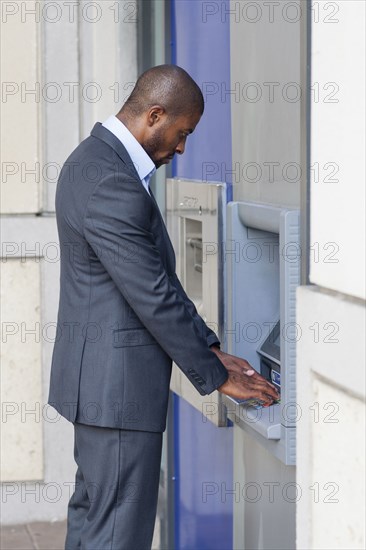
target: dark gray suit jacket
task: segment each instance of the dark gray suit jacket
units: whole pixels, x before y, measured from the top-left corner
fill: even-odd
[[[52,361],[49,402],[58,412],[69,420],[99,426],[164,432],[172,362],[172,358],[202,395],[211,393],[227,379],[227,371],[209,346],[219,341],[215,333],[207,327],[183,289],[175,273],[175,254],[157,204],[144,188],[126,150],[117,138],[100,123],[96,123],[89,137],[76,148],[62,168],[56,190],[56,213],[61,253],[60,296],[56,338]]]

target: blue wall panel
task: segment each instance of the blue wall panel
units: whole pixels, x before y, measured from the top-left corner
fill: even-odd
[[[230,95],[222,95],[222,90],[230,90],[230,49],[229,22],[222,22],[220,16],[205,17],[205,10],[208,3],[197,0],[172,0],[172,62],[186,69],[200,86],[205,96],[205,112],[193,135],[188,137],[185,153],[173,162],[173,176],[210,181],[228,181],[228,200],[231,199],[231,178],[229,173],[232,161],[231,138]],[[175,550],[228,550],[232,549],[233,512],[232,497],[225,493],[233,488],[233,441],[231,428],[216,428],[212,423],[203,421],[201,414],[184,400],[175,395],[174,399],[175,507]],[[229,1],[219,3],[226,4],[229,10]]]
[[[230,29],[228,16],[223,22],[219,12],[213,15],[206,13],[209,2],[194,0],[173,0],[172,5],[172,54],[173,62],[188,71],[201,88],[205,99],[205,111],[193,135],[187,138],[186,153],[174,160],[173,171],[176,176],[209,181],[226,181],[228,185],[228,200],[231,200],[231,187],[232,177],[230,173],[232,164],[231,131],[231,96],[229,92],[231,87],[230,74]],[[220,12],[224,6],[229,10],[229,0],[220,3]]]
[[[200,413],[183,399],[174,394],[174,418],[175,486],[175,550],[232,550],[233,514],[233,498],[230,492],[233,488],[233,437],[231,428],[217,428],[209,421],[204,422]]]

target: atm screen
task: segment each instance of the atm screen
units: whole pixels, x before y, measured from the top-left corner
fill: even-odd
[[[281,345],[280,328],[280,322],[278,321],[269,335],[259,348],[258,353],[270,358],[276,362],[280,363],[280,349]]]
[[[275,346],[280,347],[280,333],[278,333],[273,343]]]

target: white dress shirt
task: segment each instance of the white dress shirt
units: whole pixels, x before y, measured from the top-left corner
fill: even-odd
[[[128,129],[116,116],[112,115],[101,125],[106,128],[120,140],[129,154],[143,185],[149,194],[149,182],[156,169],[155,164],[140,144]]]

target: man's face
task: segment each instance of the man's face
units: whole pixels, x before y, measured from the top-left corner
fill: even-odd
[[[158,168],[163,164],[168,164],[175,154],[183,154],[185,149],[185,144],[187,136],[193,132],[201,117],[200,113],[194,113],[189,115],[182,115],[174,118],[170,118],[166,115],[156,118],[151,126],[142,146]]]

